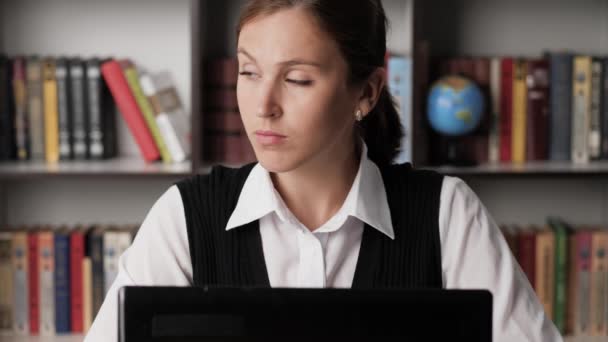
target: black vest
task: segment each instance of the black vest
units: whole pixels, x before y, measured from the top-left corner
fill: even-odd
[[[409,163],[380,168],[386,191],[395,235],[394,241],[372,227],[365,224],[352,287],[359,288],[442,288],[440,244],[438,223],[440,199],[443,176],[432,171],[414,170]],[[184,206],[192,265],[194,286],[212,285],[217,286],[249,286],[270,287],[263,251],[258,220],[226,232],[225,227],[236,205],[245,181],[255,163],[237,169],[215,166],[209,175],[199,175],[177,182]]]

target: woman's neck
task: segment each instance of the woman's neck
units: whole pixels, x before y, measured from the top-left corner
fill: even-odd
[[[278,174],[272,172],[271,176],[273,183],[286,205],[297,219],[310,230],[314,231],[330,219],[342,206],[351,188],[359,168],[360,154],[360,147],[356,146],[349,152],[334,154],[325,158],[320,157],[294,170]],[[335,159],[335,155],[344,157]]]

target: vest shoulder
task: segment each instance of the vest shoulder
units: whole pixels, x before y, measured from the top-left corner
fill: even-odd
[[[214,165],[208,174],[198,174],[184,178],[175,183],[180,190],[180,192],[196,189],[211,187],[217,189],[222,189],[240,184],[242,185],[253,168],[258,163],[252,163],[239,167],[229,167],[221,165]]]
[[[385,176],[393,178],[410,179],[419,181],[426,180],[443,181],[444,175],[436,171],[427,169],[421,169],[413,167],[411,163],[404,163],[402,164],[393,164],[383,168],[381,168],[381,171]]]

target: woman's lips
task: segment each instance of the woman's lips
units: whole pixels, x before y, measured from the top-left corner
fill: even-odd
[[[287,137],[273,131],[263,130],[259,130],[255,132],[256,139],[259,144],[264,146],[268,146],[277,145],[285,141]]]

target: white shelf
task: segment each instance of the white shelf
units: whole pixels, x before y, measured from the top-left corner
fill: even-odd
[[[536,162],[528,162],[519,164],[515,163],[488,163],[470,167],[443,166],[435,167],[423,167],[423,168],[437,171],[444,174],[465,175],[526,175],[540,175],[544,176],[555,175],[608,175],[608,161],[593,161],[586,164],[575,164],[571,162],[563,161],[540,161]]]
[[[18,336],[6,334],[0,336],[0,342],[46,342],[79,342],[83,341],[84,335],[71,334],[69,335],[45,336]]]
[[[192,169],[190,161],[180,163],[166,164],[161,162],[147,163],[142,159],[129,157],[127,158],[117,158],[99,161],[63,161],[56,163],[47,163],[43,161],[5,162],[0,162],[0,179],[27,178],[45,176],[119,176],[176,176],[189,175]]]

